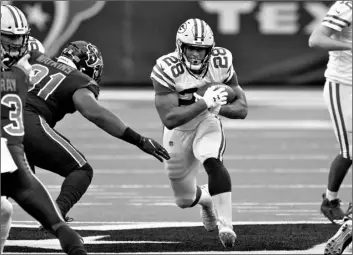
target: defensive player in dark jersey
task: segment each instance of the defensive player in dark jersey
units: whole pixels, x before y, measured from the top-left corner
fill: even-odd
[[[66,214],[79,200],[86,191],[90,184],[93,176],[93,169],[82,154],[62,135],[53,128],[67,113],[73,113],[77,110],[87,119],[111,135],[137,146],[145,152],[154,156],[159,160],[170,159],[167,151],[158,143],[152,139],[141,136],[123,123],[118,117],[98,103],[99,88],[98,84],[103,70],[103,61],[101,53],[96,46],[88,42],[82,41],[76,41],[68,44],[56,61],[38,52],[32,54],[30,62],[34,73],[32,77],[33,87],[29,89],[29,95],[26,105],[24,121],[26,134],[24,141],[26,153],[30,164],[53,172],[65,178],[61,188],[61,192],[56,200],[63,216],[67,219]]]
[[[7,199],[8,196],[18,203],[24,210],[41,223],[43,227],[52,233],[58,238],[63,249],[67,254],[76,255],[87,255],[80,236],[66,224],[50,195],[43,185],[34,175],[29,167],[25,156],[22,142],[24,134],[23,117],[24,104],[26,100],[29,83],[29,74],[31,67],[28,62],[29,54],[25,55],[27,47],[29,31],[28,24],[25,15],[16,7],[9,5],[2,5],[1,10],[1,119],[1,234],[0,253],[3,253],[3,248],[9,232],[11,224],[12,205]]]

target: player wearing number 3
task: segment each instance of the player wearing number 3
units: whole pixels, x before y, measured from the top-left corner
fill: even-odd
[[[34,176],[29,167],[24,153],[23,142],[24,131],[23,120],[23,110],[27,95],[27,91],[29,86],[29,75],[31,67],[28,62],[29,54],[25,55],[27,48],[29,33],[29,28],[25,15],[16,7],[9,5],[3,5],[1,8],[1,196],[0,253],[3,253],[3,249],[10,230],[11,222],[11,217],[13,209],[11,204],[5,197],[9,197],[16,201],[24,210],[37,220],[48,230],[57,236],[63,249],[67,254],[74,255],[84,255],[88,253],[85,250],[80,236],[66,224],[50,195],[41,182]]]
[[[215,231],[218,223],[219,237],[224,247],[234,247],[236,236],[232,224],[232,203],[231,194],[232,188],[230,175],[223,164],[223,155],[226,144],[224,133],[219,115],[233,119],[244,119],[247,115],[247,104],[244,92],[238,84],[237,77],[232,64],[232,54],[227,49],[220,47],[215,47],[213,32],[204,20],[196,19],[189,19],[179,27],[176,37],[176,51],[159,58],[152,70],[151,77],[155,91],[155,105],[161,120],[165,127],[163,134],[163,144],[170,154],[171,158],[165,165],[177,205],[181,208],[188,208],[199,204],[201,208],[202,220],[207,231]],[[236,100],[227,105],[227,93],[222,89],[215,89],[211,87],[207,89],[203,96],[199,96],[195,92],[212,82],[217,83],[224,83],[232,87],[236,94]],[[200,163],[203,165],[208,175],[208,185],[198,186],[196,178]]]
[[[90,184],[93,176],[93,169],[82,154],[62,135],[54,129],[55,125],[67,114],[73,113],[77,110],[87,119],[111,135],[132,144],[161,161],[169,158],[167,151],[159,144],[152,139],[144,137],[125,125],[122,120],[107,109],[100,105],[97,99],[99,94],[99,83],[103,69],[103,59],[100,51],[95,45],[84,41],[69,42],[57,60],[57,62],[37,51],[33,52],[30,61],[32,68],[31,80],[34,85],[29,89],[28,98],[26,104],[24,118],[26,134],[24,140],[25,150],[31,167],[37,166],[55,173],[65,178],[59,195],[56,201],[63,216],[68,220],[66,213],[76,204],[86,191]]]

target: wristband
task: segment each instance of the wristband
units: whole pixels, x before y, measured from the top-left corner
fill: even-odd
[[[133,130],[131,128],[127,127],[124,132],[121,138],[123,140],[129,143],[136,145],[136,146],[140,144],[142,139],[142,137],[141,135],[137,133]]]

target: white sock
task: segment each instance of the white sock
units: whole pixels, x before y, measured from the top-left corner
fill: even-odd
[[[232,203],[231,192],[225,192],[227,193],[223,193],[212,196],[212,200],[216,210],[219,220],[224,220],[229,226],[229,224],[232,225]]]
[[[208,192],[205,192],[204,189],[201,189],[201,195],[199,200],[198,203],[199,204],[202,206],[209,206],[211,203],[212,202],[211,197]]]
[[[327,189],[326,192],[326,198],[330,201],[338,198],[338,192],[333,192]]]
[[[4,247],[10,231],[11,225],[11,218],[13,210],[12,204],[4,197],[1,197],[1,204],[0,227],[0,252],[2,255]]]

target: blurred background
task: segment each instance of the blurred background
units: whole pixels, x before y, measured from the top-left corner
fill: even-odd
[[[98,46],[103,54],[105,64],[102,85],[112,87],[151,87],[151,83],[149,78],[151,70],[157,58],[174,50],[176,32],[179,26],[187,19],[195,17],[205,20],[211,27],[215,35],[216,45],[227,48],[233,53],[235,69],[242,85],[280,86],[293,85],[318,85],[322,86],[324,82],[323,72],[327,61],[327,52],[308,48],[308,38],[314,26],[320,23],[328,8],[334,1],[108,1],[89,1],[30,1],[12,2],[26,13],[31,27],[32,35],[41,41],[51,56],[57,55],[67,42],[74,40],[87,40]],[[13,1],[1,1],[8,3]]]

